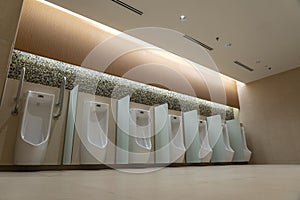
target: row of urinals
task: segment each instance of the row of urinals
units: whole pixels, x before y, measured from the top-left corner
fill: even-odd
[[[221,129],[221,133],[217,129],[217,136],[211,136],[209,130],[209,123],[214,124],[214,122],[199,120],[197,115],[195,115],[196,111],[185,113],[181,116],[171,115],[161,112],[157,112],[153,123],[150,110],[134,109],[136,108],[129,109],[129,98],[127,98],[127,111],[118,110],[117,125],[119,131],[117,131],[116,164],[141,163],[147,163],[152,162],[161,163],[184,162],[184,158],[187,163],[200,162],[209,162],[211,161],[232,162],[235,152],[230,145],[230,138],[228,134],[228,129],[226,124],[220,125]],[[54,95],[29,91],[27,94],[20,131],[17,137],[15,153],[15,164],[27,165],[34,164],[42,164],[47,150],[47,145],[49,140],[52,114],[54,103]],[[108,136],[109,105],[101,102],[85,101],[84,103],[82,128],[80,131],[80,164],[92,164],[103,163],[107,154]],[[249,161],[251,153],[247,148],[244,129],[242,128],[241,137],[242,135],[243,147],[244,161]],[[217,158],[221,155],[213,154],[218,151],[222,152],[222,158]],[[188,125],[193,119],[195,127]],[[151,160],[151,156],[155,151],[155,159]],[[189,113],[194,114],[193,118],[189,119]],[[161,116],[166,116],[165,120],[160,119]],[[216,148],[221,143],[221,150]],[[220,116],[218,116],[218,123],[220,123]],[[150,127],[154,124],[154,130]],[[211,128],[212,134],[215,130]],[[152,142],[153,134],[155,139]],[[218,160],[213,160],[215,156]]]

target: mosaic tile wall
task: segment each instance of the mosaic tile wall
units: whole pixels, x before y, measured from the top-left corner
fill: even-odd
[[[20,71],[22,67],[26,67],[25,81],[54,87],[59,87],[63,76],[66,76],[67,80],[66,88],[70,90],[75,86],[79,84],[79,91],[102,96],[118,99],[127,95],[131,95],[131,101],[152,106],[161,104],[168,103],[169,109],[180,111],[188,111],[198,109],[200,115],[209,116],[219,114],[226,120],[234,119],[234,111],[232,107],[226,106],[208,101],[175,92],[166,90],[118,77],[95,71],[64,63],[62,62],[47,58],[16,50],[14,50],[13,53],[8,78],[19,79]]]

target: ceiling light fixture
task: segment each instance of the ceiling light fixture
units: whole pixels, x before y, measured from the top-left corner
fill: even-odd
[[[179,19],[181,20],[179,21],[186,21],[186,16],[185,15],[181,15]]]
[[[232,45],[232,43],[226,43],[225,46],[227,47],[231,47]]]

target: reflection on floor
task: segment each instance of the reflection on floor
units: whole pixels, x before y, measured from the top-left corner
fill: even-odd
[[[154,172],[142,174],[130,174],[121,172],[114,170],[90,171],[26,172],[22,173],[10,172],[0,172],[0,199],[3,200],[42,200],[65,199],[80,200],[85,199],[94,200],[108,200],[112,199],[129,200],[146,200],[151,199],[160,200],[195,199],[199,200],[220,199],[257,199],[300,200],[300,165],[246,165],[244,166],[189,167],[175,168],[167,168]]]

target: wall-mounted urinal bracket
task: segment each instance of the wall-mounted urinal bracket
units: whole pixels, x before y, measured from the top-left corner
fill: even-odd
[[[59,106],[59,109],[57,113],[53,116],[55,120],[56,119],[57,119],[61,116],[62,112],[63,104],[65,89],[66,83],[66,77],[63,77],[63,79],[60,86],[60,91],[58,100],[56,104],[56,106]]]
[[[19,111],[21,96],[21,92],[22,94],[24,80],[25,74],[25,68],[24,66],[21,70],[21,75],[18,87],[17,95],[15,99],[15,107],[13,111],[12,110],[12,115],[17,115]]]

